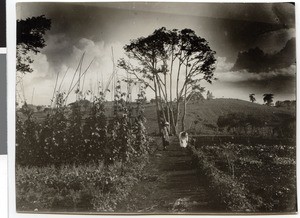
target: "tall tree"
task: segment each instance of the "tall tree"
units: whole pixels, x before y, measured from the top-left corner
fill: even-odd
[[[255,94],[253,94],[253,93],[249,95],[250,101],[253,103],[256,101]]]
[[[271,106],[273,102],[274,94],[264,94],[263,97],[263,101],[267,104],[265,105]]]
[[[129,44],[124,47],[129,60],[121,59],[119,62],[119,67],[134,75],[138,80],[142,82],[153,91],[155,95],[158,121],[159,129],[160,127],[160,120],[171,122],[173,132],[178,132],[178,126],[180,110],[183,105],[182,118],[182,129],[184,129],[184,122],[188,97],[193,92],[202,89],[199,82],[204,81],[211,83],[214,78],[215,62],[215,52],[211,50],[206,40],[196,35],[194,31],[190,29],[176,30],[168,30],[163,27],[154,31],[151,35],[133,40]],[[173,97],[177,98],[174,101]]]
[[[32,72],[32,68],[30,66],[31,63],[33,63],[33,59],[31,58],[29,53],[32,52],[36,54],[44,47],[46,46],[44,36],[47,30],[50,30],[51,26],[51,20],[46,18],[43,14],[42,16],[28,18],[24,20],[17,20],[17,72],[28,73]]]

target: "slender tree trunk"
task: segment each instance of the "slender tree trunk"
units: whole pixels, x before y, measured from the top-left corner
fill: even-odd
[[[167,85],[167,76],[168,75],[164,74],[164,82],[165,86],[164,84],[165,92],[165,98],[167,109],[167,119],[170,124],[170,103],[168,101]]]
[[[165,123],[166,120],[165,110],[164,103],[162,101],[161,86],[159,79],[158,78],[157,79],[158,75],[156,75],[156,80],[158,88],[159,100],[159,101],[161,108],[163,119]]]
[[[174,127],[175,125],[175,131],[177,135],[178,133],[178,125],[179,117],[180,113],[179,115],[180,109],[180,103],[181,102],[177,101],[176,106],[176,112],[175,123]]]
[[[172,107],[170,107],[170,116],[171,122],[172,134],[176,134],[176,129],[174,117],[174,112]]]
[[[186,97],[187,93],[187,87],[186,85],[184,89],[185,89],[183,100],[183,113],[181,123],[182,124],[181,129],[183,131],[185,131],[185,121],[186,113],[187,99],[187,95]]]
[[[184,131],[185,131],[185,120],[186,114],[187,98],[187,88],[188,84],[185,84],[183,88],[184,89],[183,102],[183,113],[181,121],[181,130]],[[186,61],[185,76],[185,81],[187,80],[188,70],[188,65],[189,61],[188,57]]]
[[[176,110],[175,123],[176,135],[178,132],[178,125],[180,110],[180,101],[181,96],[179,94],[179,77],[182,64],[182,63],[179,58],[179,65],[177,73],[176,90]]]
[[[185,124],[186,110],[186,106],[187,104],[185,100],[184,99],[183,106],[183,113],[181,121],[182,127],[181,125],[181,130],[184,131],[185,131]]]
[[[172,133],[175,134],[176,134],[176,130],[174,116],[173,104],[172,89],[173,82],[172,80],[173,72],[174,56],[173,58],[174,54],[174,50],[172,46],[172,48],[171,65],[169,78],[170,82],[169,84],[170,84],[169,88],[170,92],[170,99],[169,103],[170,107],[170,124],[172,129]]]
[[[169,85],[170,93],[170,98],[171,108],[172,106],[172,100],[173,102],[172,95],[172,77],[173,71],[174,59],[173,55],[174,57],[174,48],[172,45],[172,51],[171,60],[170,73],[169,77],[170,81],[170,87]]]
[[[155,97],[156,109],[157,115],[157,119],[159,131],[160,134],[161,130],[161,126],[160,119],[159,104],[158,102],[157,87],[156,80],[154,78],[153,82],[154,80],[154,85]]]

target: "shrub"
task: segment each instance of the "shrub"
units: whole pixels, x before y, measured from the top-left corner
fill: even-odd
[[[103,93],[100,93],[100,97],[95,97],[86,117],[85,113],[81,109],[80,101],[71,104],[70,109],[64,105],[64,93],[58,93],[56,99],[56,107],[48,113],[46,119],[40,125],[33,117],[33,113],[25,102],[21,112],[25,115],[25,121],[22,121],[17,115],[17,129],[16,133],[17,149],[17,163],[23,165],[47,166],[53,164],[58,167],[62,164],[83,164],[91,162],[103,162],[108,165],[116,161],[127,162],[134,156],[139,156],[146,153],[149,144],[146,130],[144,127],[145,118],[143,113],[145,100],[144,92],[141,92],[138,97],[135,116],[131,115],[133,110],[132,105],[123,99],[125,94],[121,92],[120,81],[116,87],[116,94],[114,104],[114,117],[109,121],[105,114],[105,103]]]
[[[83,159],[89,159],[98,162],[104,159],[109,155],[106,150],[108,145],[107,124],[107,119],[105,115],[105,109],[104,100],[101,94],[99,98],[95,96],[88,116],[86,117],[85,122],[83,126],[83,130],[82,134],[84,139]]]
[[[17,160],[16,177],[17,209],[23,211],[33,210],[46,211],[114,211],[119,201],[124,200],[133,186],[143,176],[143,168],[147,162],[150,141],[144,126],[145,119],[143,112],[144,94],[140,93],[136,109],[136,116],[131,115],[134,109],[130,103],[124,101],[119,84],[116,92],[114,117],[110,121],[105,115],[105,102],[101,92],[99,97],[95,96],[87,115],[82,112],[80,104],[76,102],[69,108],[64,105],[64,93],[58,93],[56,99],[56,107],[50,110],[44,122],[39,125],[33,117],[33,113],[25,105],[22,110],[26,120],[17,117]]]
[[[16,120],[16,151],[18,155],[16,157],[16,161],[18,164],[39,165],[43,159],[41,147],[39,145],[39,141],[38,132],[40,128],[36,121],[33,117],[33,112],[29,107],[28,108],[26,103],[25,103],[22,108],[22,112],[25,116],[25,120],[26,121],[22,122],[19,115],[17,113]]]
[[[140,157],[132,159],[132,162],[126,164],[119,162],[106,166],[102,163],[77,166],[68,165],[64,165],[59,168],[51,166],[47,167],[31,167],[17,166],[16,171],[16,177],[17,207],[18,211],[32,211],[36,209],[39,211],[94,211],[102,212],[115,210],[119,202],[125,199],[133,187],[143,175],[143,168],[147,162],[145,157]]]

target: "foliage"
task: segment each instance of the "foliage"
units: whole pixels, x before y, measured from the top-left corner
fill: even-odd
[[[267,104],[265,105],[272,106],[273,102],[274,94],[263,94],[263,101]]]
[[[284,101],[276,101],[275,106],[275,107],[280,108],[286,108],[290,110],[293,110],[291,109],[295,110],[296,106],[296,102],[295,100],[289,101],[291,100],[286,100]]]
[[[105,115],[105,107],[104,102],[103,95],[104,94],[100,93],[100,97],[94,96],[92,107],[91,105],[89,116],[86,117],[82,132],[82,136],[84,140],[83,144],[84,156],[85,159],[89,159],[94,161],[105,160],[105,158],[109,158],[109,154],[106,153],[106,147],[108,147],[107,122],[107,118]]]
[[[25,163],[37,165],[39,164],[42,158],[41,155],[41,149],[39,146],[39,140],[37,136],[37,132],[39,131],[39,126],[36,122],[34,118],[32,116],[33,112],[28,108],[26,102],[22,108],[22,112],[26,115],[26,119],[23,123],[18,115],[16,117],[16,153],[18,154],[16,157],[16,161],[21,164],[25,164]]]
[[[60,212],[78,212],[82,211],[87,212],[108,212],[115,211],[117,204],[127,196],[132,188],[143,174],[142,170],[147,162],[145,157],[141,156],[132,162],[125,165],[117,162],[107,167],[102,163],[96,164],[89,164],[77,166],[67,165],[63,165],[58,168],[52,166],[44,167],[35,167],[17,166],[16,173],[17,211],[32,211],[45,212],[49,211]]]
[[[39,141],[39,146],[42,150],[42,159],[40,164],[46,165],[50,164],[54,164],[58,167],[61,163],[65,163],[70,161],[67,146],[67,121],[66,108],[63,101],[64,93],[58,93],[56,100],[56,108],[52,110],[51,114],[48,114],[45,120],[41,125],[41,130],[38,135]],[[15,154],[18,155],[18,153]]]
[[[272,114],[272,116],[268,118],[264,116],[257,114],[258,115],[252,114],[247,114],[240,112],[238,113],[230,113],[226,115],[219,116],[217,123],[219,130],[223,131],[225,130],[230,133],[238,135],[249,135],[264,136],[268,136],[284,138],[295,138],[295,118],[293,115],[285,113],[280,113]]]
[[[132,158],[144,155],[148,153],[149,139],[144,124],[146,121],[144,114],[145,92],[142,88],[137,101],[136,108],[132,108],[130,104],[125,102],[123,98],[125,94],[120,92],[121,88],[120,81],[116,87],[116,94],[114,104],[114,117],[109,121],[105,114],[105,103],[103,93],[100,93],[100,97],[94,96],[94,100],[92,104],[88,109],[88,114],[85,115],[86,111],[83,112],[78,100],[66,108],[64,101],[64,93],[57,93],[55,100],[55,107],[49,113],[46,118],[42,123],[38,123],[33,117],[33,112],[25,103],[20,112],[26,117],[23,121],[18,117],[17,118],[17,163],[23,165],[52,165],[59,166],[62,164],[84,164],[93,162],[98,163],[103,161],[107,165],[112,164],[117,161],[124,162],[130,162]],[[31,157],[28,160],[27,156]]]
[[[128,57],[136,62],[129,62],[122,58],[119,62],[119,67],[123,69],[130,74],[134,75],[136,79],[144,84],[146,88],[150,88],[155,94],[158,125],[161,129],[160,123],[162,114],[163,122],[167,121],[171,123],[173,132],[177,129],[179,118],[179,107],[181,100],[186,105],[191,92],[201,89],[200,82],[203,81],[212,82],[214,78],[215,62],[215,52],[211,50],[207,41],[199,36],[191,29],[174,30],[168,30],[164,27],[154,31],[151,35],[133,40],[127,45],[124,48]],[[171,86],[174,79],[176,82],[175,89]],[[177,99],[173,105],[173,95]],[[186,111],[184,106],[183,117],[183,121]],[[183,85],[179,84],[180,79]],[[165,107],[168,107],[165,114]]]
[[[46,118],[42,123],[38,123],[33,117],[33,112],[26,103],[21,110],[21,115],[25,116],[23,120],[17,115],[17,129],[16,133],[17,149],[16,153],[17,163],[16,177],[17,197],[17,209],[23,211],[85,211],[105,212],[114,211],[118,203],[126,197],[134,185],[143,175],[143,168],[147,162],[151,143],[144,125],[146,121],[144,114],[145,93],[142,88],[138,96],[136,107],[131,109],[129,103],[122,101],[124,94],[120,92],[121,87],[117,85],[114,105],[115,109],[114,117],[110,120],[105,114],[105,101],[102,93],[94,97],[93,103],[88,109],[88,114],[82,110],[78,101],[68,107],[64,106],[64,93],[56,93],[55,107],[50,110]],[[136,114],[129,113],[132,109]]]
[[[255,116],[252,114],[246,114],[241,112],[239,113],[231,113],[223,116],[219,116],[217,123],[218,127],[222,129],[226,127],[229,132],[231,131],[236,134],[242,134],[242,131],[244,134],[248,134],[249,129],[253,134],[257,134],[258,131],[255,131],[259,128],[264,126],[265,125],[265,121],[261,119],[257,116]]]
[[[251,102],[254,103],[256,101],[255,94],[250,94],[249,97]]]
[[[51,26],[51,20],[47,18],[43,15],[35,17],[28,18],[25,20],[17,20],[17,71],[24,73],[29,73],[33,71],[30,65],[33,61],[29,54],[31,52],[37,54],[42,48],[46,46],[44,36],[47,30],[50,30]]]
[[[141,154],[149,152],[149,146],[145,146],[149,144],[149,138],[144,123],[148,122],[147,121],[144,114],[145,110],[144,105],[146,101],[146,95],[145,90],[143,86],[141,86],[141,89],[139,94],[138,95],[136,111],[137,116],[134,122],[133,131],[133,132],[135,136],[133,145],[135,153],[135,155],[141,155]]]

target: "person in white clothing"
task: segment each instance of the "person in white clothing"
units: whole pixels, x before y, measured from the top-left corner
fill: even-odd
[[[179,133],[179,137],[180,147],[186,148],[188,144],[188,133],[184,131]]]

